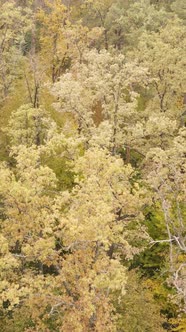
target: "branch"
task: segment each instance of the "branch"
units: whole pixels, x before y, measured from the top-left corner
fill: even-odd
[[[174,237],[173,239],[157,240],[155,242],[154,240],[149,243],[153,245],[152,246],[155,244],[160,243],[169,243],[175,241]]]
[[[179,292],[185,296],[185,289],[180,288],[181,285],[178,284],[180,283],[179,280],[180,282],[179,275],[179,274],[182,269],[182,268],[186,267],[186,264],[184,263],[182,264],[181,264],[174,274],[175,279],[174,279],[173,283],[174,285],[178,291]]]
[[[27,258],[28,256],[21,254],[11,254],[14,256],[20,258]],[[30,257],[31,257],[31,256],[30,255]]]
[[[145,155],[135,148],[131,147],[132,146],[126,145],[124,144],[125,149],[126,148],[129,148],[134,151],[141,155],[143,157],[145,157]]]
[[[63,306],[70,306],[70,307],[75,305],[72,303],[68,303],[64,301],[62,301],[58,303],[54,305],[53,305],[49,313],[49,315],[51,315],[55,313],[56,311],[57,313],[57,308]]]
[[[173,238],[176,242],[181,250],[185,252],[186,252],[186,246],[181,243],[179,237],[173,236]]]

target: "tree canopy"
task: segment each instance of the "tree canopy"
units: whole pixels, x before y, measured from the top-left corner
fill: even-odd
[[[0,331],[5,332],[141,332],[186,331],[186,212],[185,208],[186,186],[186,106],[185,56],[185,2],[181,0],[124,0],[28,0],[0,0]]]

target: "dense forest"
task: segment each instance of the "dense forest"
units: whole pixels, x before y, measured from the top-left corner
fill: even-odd
[[[186,331],[186,148],[186,78],[185,74],[186,26],[186,0],[0,0],[0,332],[143,332]]]

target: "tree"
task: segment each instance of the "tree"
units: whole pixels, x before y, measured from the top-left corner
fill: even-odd
[[[39,37],[41,50],[40,53],[41,61],[48,72],[49,77],[51,77],[53,83],[55,82],[61,74],[66,65],[68,65],[68,57],[67,53],[68,47],[68,43],[65,37],[65,32],[66,26],[70,25],[69,18],[69,12],[67,8],[60,0],[56,0],[52,2],[45,0],[45,9],[40,9],[38,12],[36,17],[40,26],[40,32]]]
[[[185,86],[185,82],[184,78],[182,74],[184,66],[184,58],[183,54],[185,27],[183,26],[181,21],[176,18],[173,20],[169,21],[165,27],[161,28],[160,33],[145,34],[142,36],[140,46],[139,45],[140,50],[143,54],[143,61],[145,65],[149,68],[151,72],[152,78],[154,78],[153,84],[155,91],[155,96],[154,101],[156,102],[156,106],[161,112],[165,112],[172,109],[176,106],[176,102],[180,96],[184,91]],[[170,38],[170,31],[171,29],[172,38]]]
[[[124,119],[130,119],[136,107],[138,95],[135,89],[135,85],[139,84],[143,85],[147,80],[147,70],[139,66],[137,61],[127,62],[126,58],[121,54],[113,54],[104,50],[98,53],[96,50],[85,52],[83,62],[75,64],[71,71],[62,76],[60,82],[57,82],[52,90],[53,94],[57,97],[59,101],[56,105],[58,110],[72,113],[77,121],[79,134],[83,134],[88,144],[92,136],[97,136],[99,132],[94,121],[94,107],[99,104],[102,120],[99,125],[102,125],[102,129],[105,128],[105,133],[101,135],[107,137],[110,141],[105,141],[105,145],[109,145],[115,155],[117,149],[125,144],[125,126]],[[108,131],[103,121],[108,124],[110,132],[110,137],[108,137]]]
[[[141,332],[148,331],[161,332],[165,331],[163,327],[164,319],[160,312],[161,307],[160,306],[153,297],[153,293],[151,292],[151,288],[147,281],[141,279],[138,275],[138,271],[132,270],[127,273],[128,277],[128,280],[126,288],[126,293],[121,302],[119,309],[120,316],[118,326],[119,324],[119,331],[126,331],[130,328],[130,332]]]
[[[113,2],[113,0],[106,0],[102,1],[96,0],[97,1],[88,0],[84,0],[82,6],[82,7],[88,15],[88,17],[85,22],[85,23],[88,27],[91,21],[92,23],[92,19],[94,20],[93,24],[95,24],[95,20],[97,22],[96,26],[101,27],[104,31],[104,35],[103,33],[104,38],[103,41],[103,45],[106,50],[108,50],[109,46],[108,35],[108,33],[106,25],[106,19],[107,13],[110,7]],[[86,19],[86,14],[85,17]]]
[[[171,8],[182,20],[183,18],[183,22],[185,25],[185,17],[186,11],[185,2],[182,0],[176,0],[175,2],[174,0],[171,6]]]
[[[132,246],[133,239],[137,236],[139,228],[141,235],[140,243],[147,240],[147,234],[141,225],[143,204],[145,204],[143,191],[133,180],[133,169],[129,166],[124,166],[122,159],[113,156],[106,150],[98,147],[89,150],[82,156],[75,159],[74,166],[76,186],[70,191],[59,192],[55,190],[56,186],[56,176],[50,168],[42,164],[42,154],[56,146],[57,151],[64,142],[58,133],[47,142],[41,140],[40,144],[35,144],[37,116],[41,110],[24,107],[13,114],[9,124],[9,133],[12,137],[11,155],[14,160],[12,170],[5,164],[1,164],[1,183],[0,190],[2,206],[1,231],[2,254],[0,263],[1,271],[1,311],[4,317],[9,313],[14,317],[27,308],[27,314],[22,326],[30,326],[41,331],[52,330],[58,328],[62,331],[76,330],[85,331],[95,329],[99,331],[114,331],[116,327],[116,322],[112,300],[115,290],[120,295],[124,294],[126,279],[126,270],[121,261],[122,257],[130,257],[141,250],[139,242]],[[43,115],[40,125],[41,134],[45,135],[50,131]],[[133,225],[132,229],[127,229],[130,221]],[[51,319],[53,323],[51,328],[49,323]],[[95,161],[96,153],[99,162]],[[20,123],[24,128],[20,129]],[[46,123],[46,127],[41,126]]]
[[[3,3],[1,0],[0,5],[0,23],[1,21],[0,30],[0,93],[2,100],[7,97],[9,92],[12,90],[15,83],[16,78],[20,77],[21,73],[20,69],[22,56],[22,48],[24,40],[26,33],[30,28],[30,20],[31,12],[27,9],[22,9],[21,7],[17,7],[14,0],[7,2]]]
[[[150,78],[149,79],[149,90],[145,107],[137,114],[136,123],[128,126],[128,138],[131,143],[131,145],[145,155],[151,147],[157,146],[163,149],[167,149],[171,146],[173,138],[177,134],[182,122],[182,117],[184,113],[183,96],[183,91],[185,91],[185,80],[182,74],[184,69],[184,58],[183,51],[185,28],[180,21],[176,17],[175,20],[170,22],[158,32],[149,33],[145,32],[141,38],[138,49],[139,49],[138,57],[141,59],[143,65],[149,69]],[[170,30],[172,36],[170,39]]]
[[[55,188],[56,176],[49,168],[40,165],[39,160],[39,152],[36,148],[23,146],[20,146],[12,151],[17,162],[17,166],[14,172],[8,169],[7,165],[1,165],[1,186],[0,191],[3,204],[3,214],[1,214],[1,244],[4,248],[2,252],[0,265],[1,267],[1,313],[6,315],[6,312],[13,313],[23,302],[25,307],[32,307],[32,315],[37,317],[37,304],[34,306],[34,300],[37,296],[36,293],[40,292],[42,297],[45,281],[41,276],[53,267],[57,262],[57,253],[55,250],[55,236],[52,230],[55,224],[56,213],[53,202],[55,198],[49,197],[48,193]]]
[[[52,137],[57,131],[56,125],[54,121],[52,121],[46,111],[40,108],[36,109],[37,108],[32,108],[32,105],[28,104],[22,106],[17,110],[12,113],[10,118],[8,128],[7,126],[6,131],[10,139],[11,144],[15,146],[24,145],[30,147],[33,145],[39,146],[46,143],[48,139]]]
[[[161,27],[165,25],[170,15],[163,7],[159,9],[155,6],[150,3],[152,2],[148,0],[134,1],[126,1],[118,0],[111,5],[106,15],[105,24],[107,32],[107,36],[109,44],[120,50],[124,50],[125,51],[134,49],[138,45],[141,35],[145,32],[158,32]]]
[[[185,312],[186,308],[185,285],[185,264],[184,259],[186,251],[185,240],[185,226],[184,215],[185,193],[185,189],[184,184],[186,179],[185,176],[185,148],[184,144],[185,134],[185,129],[181,129],[178,136],[174,138],[173,146],[169,149],[165,150],[159,148],[151,149],[147,155],[147,164],[150,169],[148,173],[148,181],[154,190],[154,194],[157,200],[160,202],[162,211],[164,216],[164,221],[167,232],[167,238],[162,240],[155,240],[154,243],[165,243],[169,244],[169,262],[170,284],[174,285],[178,293],[178,298],[180,298],[180,306]]]
[[[135,234],[139,233],[137,228],[142,226],[138,222],[141,218],[139,205],[143,204],[140,200],[140,188],[139,191],[136,184],[131,192],[130,178],[132,175],[132,168],[128,166],[125,167],[122,160],[116,157],[111,156],[108,151],[96,148],[89,150],[81,157],[76,161],[75,170],[79,175],[76,180],[78,184],[68,196],[68,207],[63,218],[63,227],[62,236],[64,248],[69,251],[65,258],[62,272],[66,290],[66,301],[67,305],[62,326],[62,331],[77,330],[84,331],[88,330],[107,331],[115,331],[113,306],[111,301],[116,290],[120,296],[124,293],[126,279],[125,274],[125,268],[121,263],[121,257],[131,257],[135,252],[139,252],[140,248],[129,245],[128,240]],[[145,231],[141,229],[141,242],[147,239]],[[134,227],[133,231],[127,229],[127,225],[131,222]],[[65,306],[65,304],[60,302],[55,306]],[[97,158],[95,161],[95,154]]]

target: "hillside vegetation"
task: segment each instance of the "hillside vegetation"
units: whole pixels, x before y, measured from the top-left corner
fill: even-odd
[[[186,82],[185,78],[186,20],[186,4],[184,0],[0,0],[0,332],[141,332],[186,331],[186,208]]]

